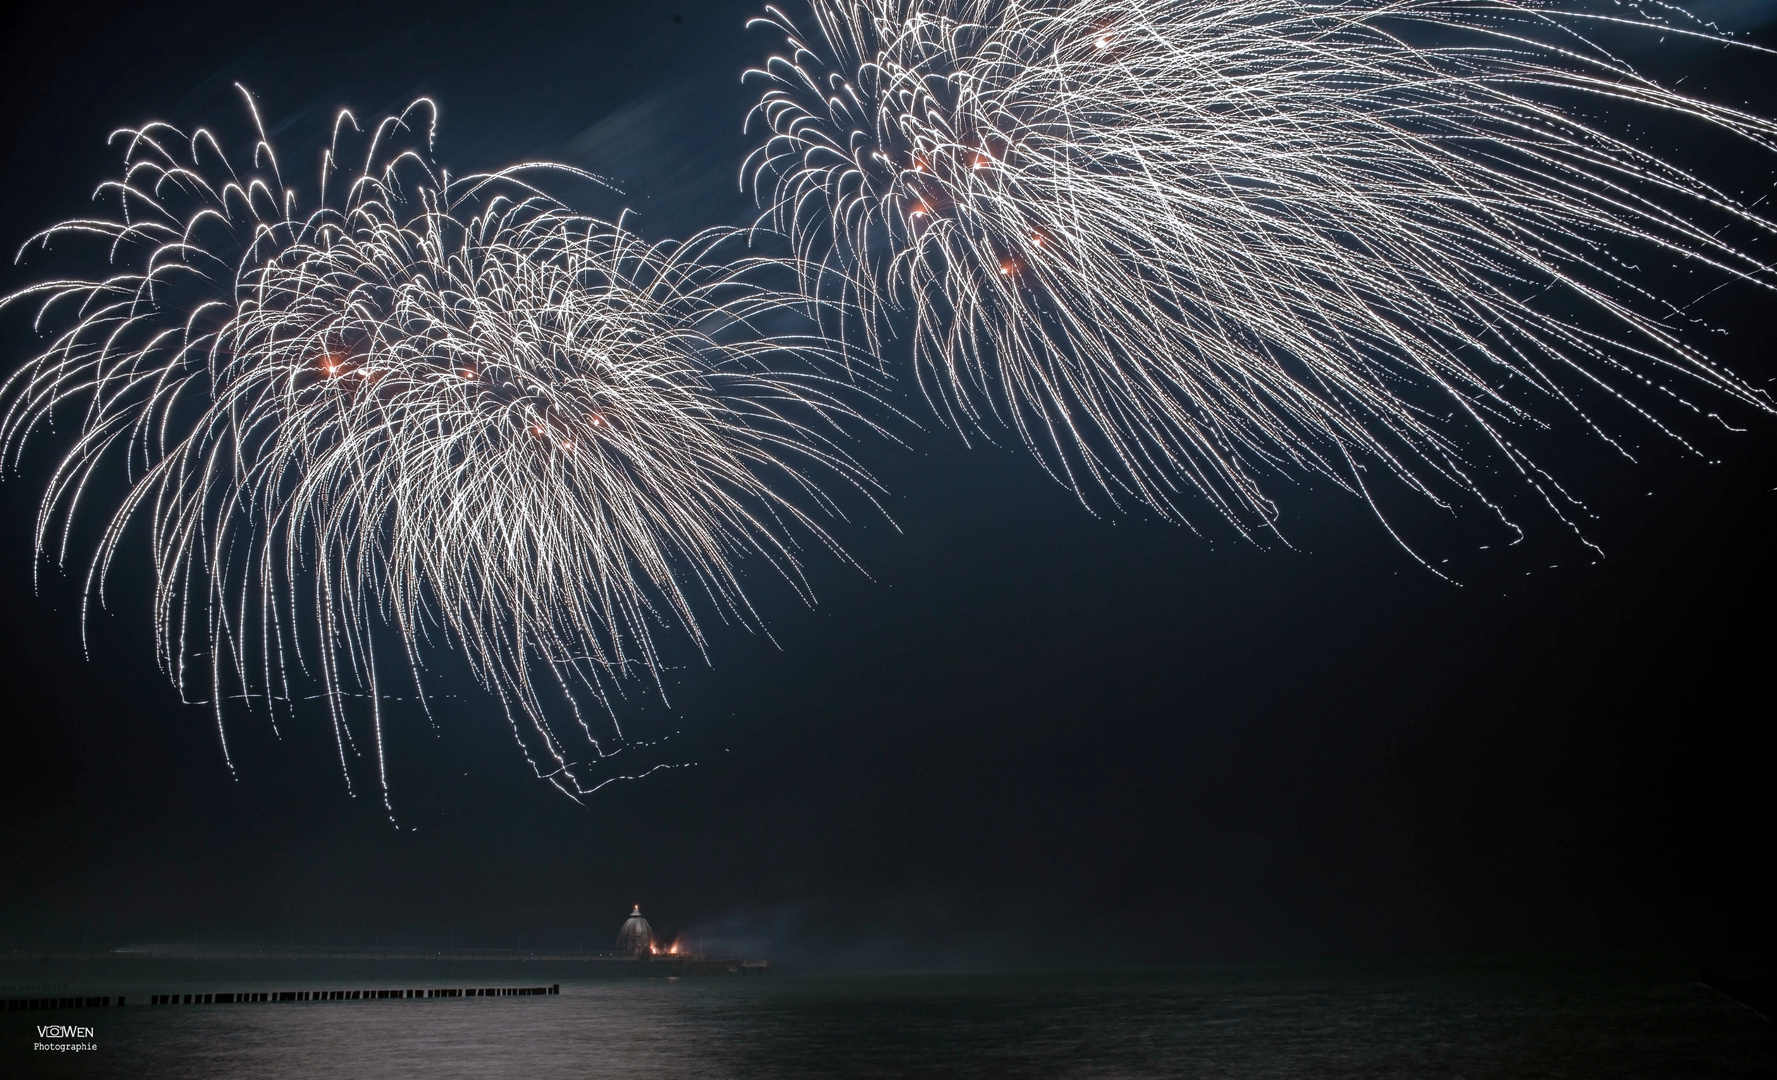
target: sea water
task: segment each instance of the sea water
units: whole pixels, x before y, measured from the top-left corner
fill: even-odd
[[[1685,963],[1516,961],[1245,966],[985,974],[815,974],[562,982],[559,996],[173,1006],[148,1006],[137,996],[127,1008],[4,1014],[0,1072],[8,1076],[204,1078],[424,1077],[633,1078],[1022,1077],[1093,1078],[1500,1077],[1732,1078],[1777,1076],[1777,1039],[1768,1020],[1705,986]],[[31,1051],[37,1024],[90,1025],[95,1049],[78,1053]],[[328,989],[313,979],[299,986],[260,985],[245,966],[225,986],[163,985],[161,991]]]

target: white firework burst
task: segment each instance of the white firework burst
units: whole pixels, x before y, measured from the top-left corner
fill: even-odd
[[[97,237],[108,257],[108,274],[41,282],[8,299],[37,301],[49,346],[4,384],[0,448],[15,467],[29,442],[54,430],[70,440],[41,500],[37,547],[65,560],[78,508],[126,468],[128,487],[107,519],[87,576],[87,595],[102,600],[106,572],[132,524],[145,523],[152,550],[160,663],[185,694],[213,702],[226,753],[223,702],[233,696],[285,708],[318,679],[346,773],[368,740],[386,805],[382,699],[391,673],[418,684],[428,655],[454,654],[499,701],[535,770],[573,797],[594,790],[618,732],[609,699],[631,675],[660,681],[659,632],[677,632],[704,649],[700,617],[758,626],[736,566],[752,559],[773,567],[806,599],[801,545],[836,547],[817,519],[839,512],[815,481],[825,476],[869,493],[874,485],[840,446],[854,391],[823,376],[825,344],[771,330],[805,305],[760,283],[761,261],[728,255],[736,235],[713,231],[682,244],[646,244],[620,226],[573,214],[529,183],[542,164],[454,179],[431,163],[432,104],[423,100],[360,137],[350,113],[336,122],[314,209],[301,212],[258,121],[249,163],[231,162],[207,130],[188,137],[162,124],[123,131],[124,173],[99,189],[112,214],[58,224],[26,247]],[[343,146],[362,141],[361,167],[342,168]]]
[[[1777,148],[1777,123],[1663,87],[1608,50],[1599,38],[1649,31],[1722,43],[1675,8],[1654,16],[1509,0],[812,0],[812,35],[774,8],[762,21],[784,31],[791,47],[751,75],[767,82],[753,117],[767,130],[742,177],[806,260],[806,290],[841,295],[855,316],[844,330],[878,348],[885,330],[910,320],[915,369],[929,401],[959,431],[1010,429],[1064,485],[1182,520],[1204,503],[1245,533],[1277,523],[1270,484],[1318,474],[1374,502],[1365,473],[1389,475],[1444,506],[1475,498],[1505,515],[1475,479],[1485,470],[1515,474],[1570,525],[1574,503],[1520,448],[1518,434],[1564,413],[1617,445],[1599,412],[1619,407],[1685,441],[1658,409],[1701,392],[1768,414],[1769,399],[1711,362],[1678,332],[1684,297],[1661,297],[1630,262],[1656,259],[1770,290],[1772,218],[1627,135],[1631,122],[1679,123],[1747,156]]]

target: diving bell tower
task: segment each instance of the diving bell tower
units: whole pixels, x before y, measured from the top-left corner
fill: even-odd
[[[617,937],[616,949],[621,954],[633,957],[641,957],[651,955],[653,951],[654,935],[650,924],[641,914],[638,903],[622,926]]]

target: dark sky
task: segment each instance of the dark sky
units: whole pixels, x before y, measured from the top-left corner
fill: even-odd
[[[800,963],[961,965],[1664,946],[1770,947],[1771,754],[1777,419],[1708,440],[1713,466],[1635,430],[1645,460],[1629,467],[1591,441],[1550,439],[1542,458],[1589,500],[1600,561],[1546,515],[1510,550],[1479,520],[1424,527],[1426,550],[1461,586],[1422,571],[1353,499],[1310,486],[1284,499],[1287,546],[1257,546],[1126,515],[1093,516],[1012,449],[969,449],[933,424],[866,449],[899,530],[865,514],[841,536],[868,574],[816,559],[817,610],[764,590],[775,640],[717,630],[708,665],[674,672],[672,713],[639,697],[624,716],[640,736],[671,733],[686,768],[606,790],[579,807],[531,776],[496,710],[472,691],[443,703],[436,733],[410,709],[391,720],[392,788],[406,832],[391,829],[375,796],[347,797],[319,717],[274,739],[260,719],[241,715],[231,729],[239,777],[226,770],[207,709],[183,705],[154,667],[140,561],[130,565],[83,658],[76,578],[48,568],[34,593],[30,531],[41,470],[0,483],[0,940],[605,943],[638,900],[662,931],[689,931]],[[748,100],[737,74],[776,43],[742,29],[749,3],[675,1],[668,4],[390,5],[131,5],[124,13],[58,4],[5,28],[0,248],[81,207],[112,161],[103,136],[138,120],[233,123],[232,80],[252,86],[282,142],[314,138],[341,104],[371,115],[427,93],[442,105],[440,157],[460,172],[533,156],[566,159],[619,179],[653,237],[746,218],[734,181]],[[1773,377],[1771,298],[1745,290],[1712,300],[1713,354],[1762,387]],[[1688,84],[1777,114],[1772,67],[1689,52]],[[1772,162],[1725,163],[1742,184],[1772,184]],[[29,343],[12,317],[4,329],[9,369]]]

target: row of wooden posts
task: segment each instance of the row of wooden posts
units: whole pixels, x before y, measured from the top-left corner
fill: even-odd
[[[112,998],[108,996],[65,997],[19,998],[7,999],[4,1008],[6,1012],[32,1011],[56,1009],[112,1007]],[[126,1000],[122,995],[116,998],[116,1006],[123,1006]]]
[[[548,986],[467,988],[328,990],[306,991],[175,993],[150,995],[150,1005],[199,1004],[225,1004],[269,1002],[350,1001],[553,995],[560,993],[559,983]],[[5,999],[4,1012],[121,1007],[126,1005],[126,996],[118,995],[113,1002],[112,996],[69,996]]]
[[[402,989],[294,991],[231,993],[156,994],[151,996],[150,1003],[156,1005],[183,1004],[218,1004],[327,1001],[400,1000],[442,998],[559,995],[559,983],[548,986],[521,987]]]

